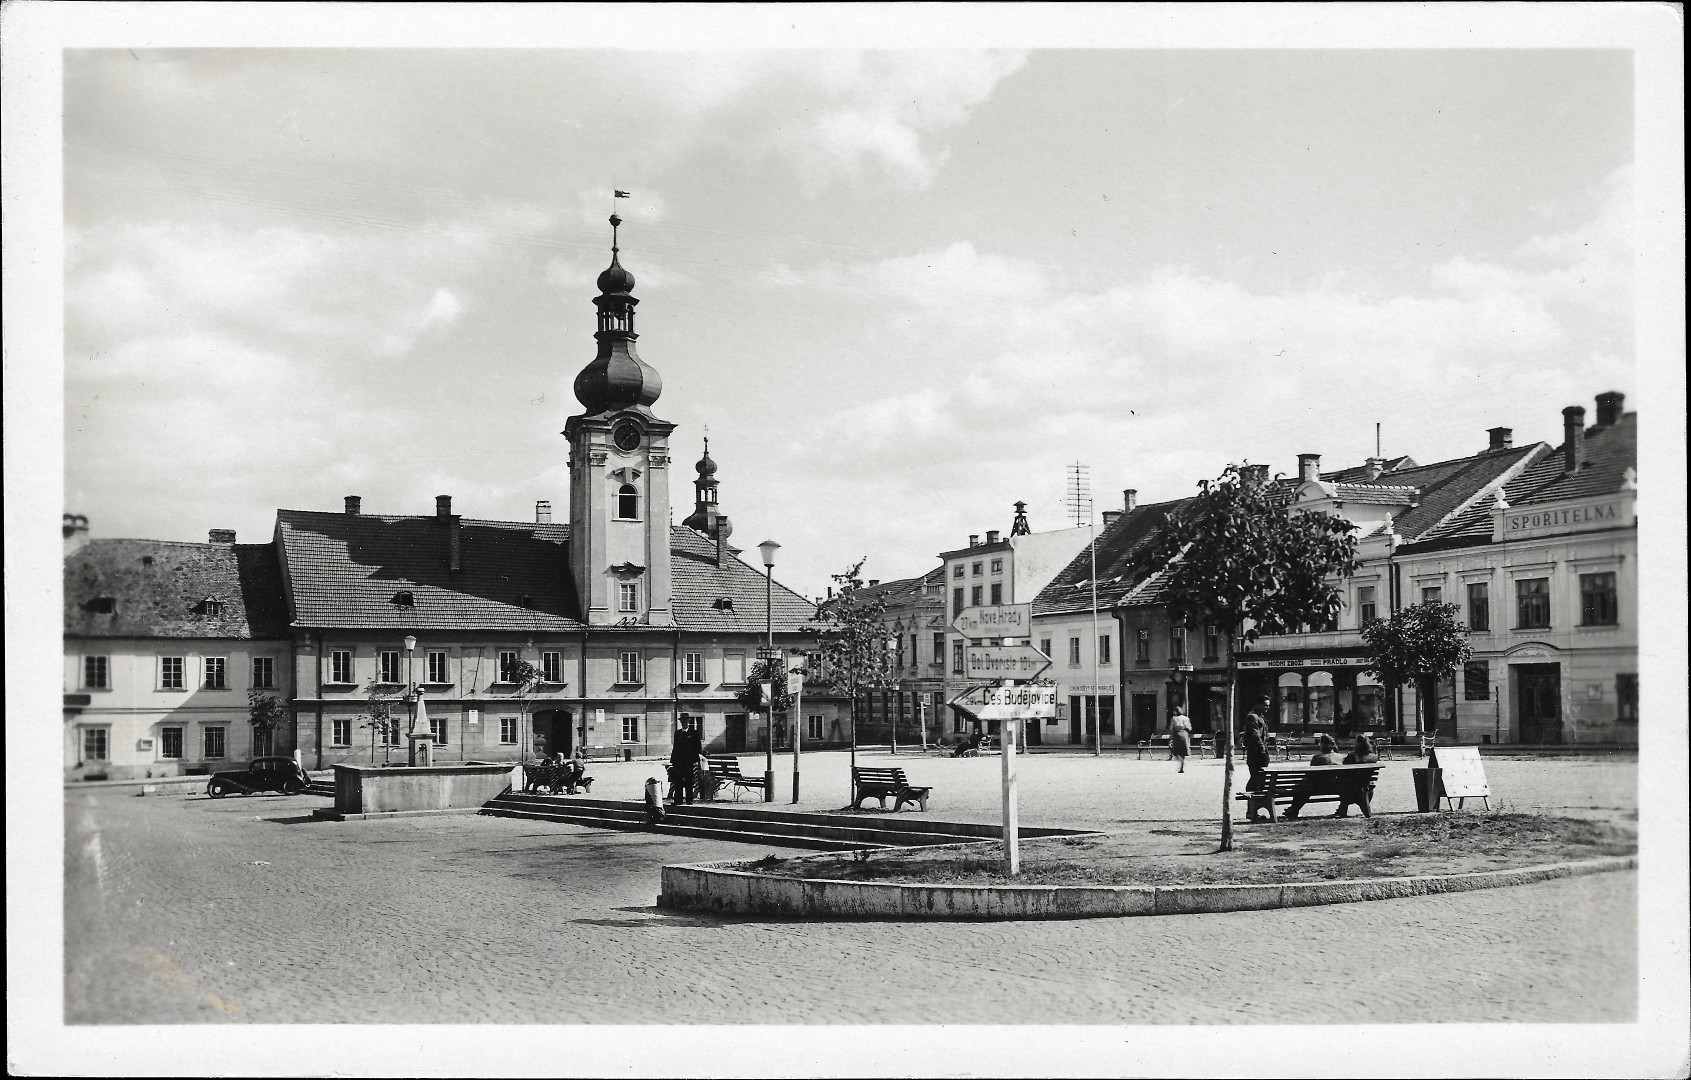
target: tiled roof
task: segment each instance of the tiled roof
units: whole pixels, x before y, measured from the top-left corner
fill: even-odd
[[[1460,460],[1461,467],[1422,488],[1419,504],[1400,514],[1394,519],[1393,530],[1407,540],[1419,539],[1505,474],[1546,449],[1542,443],[1532,445],[1485,452]]]
[[[448,570],[447,531],[442,519],[432,516],[385,516],[282,510],[278,512],[278,531],[298,625],[312,627],[560,632],[580,629],[567,560],[568,525],[460,519],[460,572]],[[401,592],[411,593],[413,607],[395,602]],[[526,594],[533,607],[522,606]]]
[[[1369,468],[1366,464],[1319,475],[1321,480],[1330,483],[1368,483]],[[1387,474],[1402,469],[1410,469],[1419,467],[1411,457],[1405,455],[1395,458],[1385,460],[1382,467],[1382,474]]]
[[[1139,506],[1125,513],[1099,533],[1095,541],[1098,553],[1098,605],[1102,610],[1121,601],[1143,580],[1133,575],[1132,560],[1139,550],[1155,540],[1170,513],[1192,501],[1184,499]],[[1090,548],[1084,548],[1033,600],[1034,615],[1043,615],[1068,611],[1089,610],[1092,602]]]
[[[1334,498],[1341,502],[1384,505],[1408,505],[1416,500],[1416,488],[1406,486],[1350,483],[1333,484]]]
[[[115,539],[93,541],[64,559],[64,631],[67,636],[274,639],[289,636],[280,569],[272,546]],[[114,601],[110,615],[98,612],[101,597]],[[208,598],[221,603],[207,606]]]
[[[723,568],[716,565],[716,542],[689,528],[677,526],[671,528],[673,610],[678,628],[699,632],[765,632],[766,575],[732,555]],[[774,632],[796,632],[815,623],[816,604],[776,581],[770,603]],[[730,605],[719,605],[720,600],[732,601]]]

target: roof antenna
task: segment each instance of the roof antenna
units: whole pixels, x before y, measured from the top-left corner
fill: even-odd
[[[1376,451],[1375,458],[1381,458],[1381,425],[1379,421],[1376,424]]]

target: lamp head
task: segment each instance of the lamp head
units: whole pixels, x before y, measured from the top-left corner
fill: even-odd
[[[762,557],[763,565],[767,568],[772,568],[775,562],[775,552],[782,546],[772,540],[766,540],[758,545]]]
[[[418,640],[413,636],[406,636],[403,640],[404,647],[408,651],[414,651]]]

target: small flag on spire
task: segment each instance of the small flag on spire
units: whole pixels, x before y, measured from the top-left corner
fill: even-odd
[[[631,197],[629,192],[621,190],[614,190],[614,198],[627,198]]]

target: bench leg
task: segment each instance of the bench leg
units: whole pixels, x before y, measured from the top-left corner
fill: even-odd
[[[1274,800],[1271,797],[1266,800],[1266,806],[1270,823],[1275,825],[1278,821],[1278,814]]]
[[[1356,802],[1365,818],[1371,818],[1371,805],[1370,792],[1364,790],[1360,795]]]

